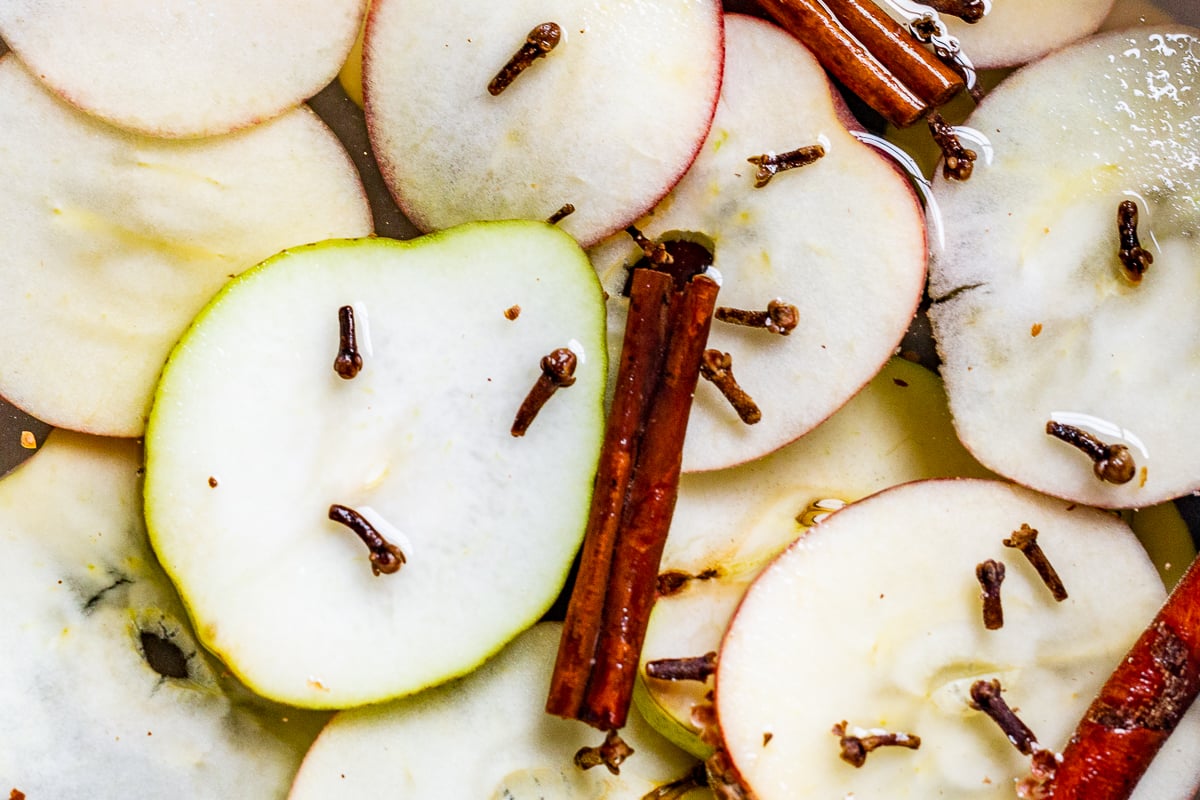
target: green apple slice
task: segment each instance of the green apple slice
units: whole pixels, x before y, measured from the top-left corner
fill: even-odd
[[[42,88],[11,54],[0,58],[0,128],[5,134],[0,154],[0,230],[4,241],[0,264],[0,393],[18,407],[54,425],[113,436],[140,436],[158,374],[170,350],[193,316],[229,277],[287,246],[338,236],[360,236],[371,232],[371,217],[357,173],[340,143],[310,110],[303,108],[239,134],[194,141],[165,141],[123,132],[69,107]]]
[[[67,101],[115,124],[153,136],[192,137],[218,134],[246,127],[277,115],[311,97],[333,79],[351,47],[365,11],[366,0],[325,0],[280,6],[272,0],[210,0],[200,3],[129,0],[116,4],[102,0],[6,0],[0,6],[0,35],[41,80]]]
[[[337,798],[404,798],[408,800],[443,800],[447,798],[489,798],[493,800],[571,800],[602,797],[611,800],[640,800],[660,786],[679,780],[693,769],[695,762],[660,738],[633,713],[619,735],[634,751],[615,776],[601,767],[583,771],[572,763],[578,749],[597,745],[597,732],[582,723],[546,715],[543,704],[561,630],[558,623],[542,623],[521,635],[491,661],[459,681],[393,703],[341,712],[328,724],[307,755],[295,779],[289,800],[333,800]],[[669,796],[697,800],[713,797],[707,788]]]
[[[809,531],[758,577],[738,609],[720,650],[715,702],[724,742],[741,778],[761,800],[803,797],[981,798],[1013,796],[1013,779],[1028,772],[1029,764],[992,720],[969,705],[971,686],[978,680],[1000,679],[1006,700],[1046,749],[1061,750],[1100,685],[1158,609],[1165,595],[1159,576],[1127,526],[1112,515],[999,482],[975,480],[933,480],[895,487],[842,509]],[[1200,744],[1200,714],[1190,711],[1135,797],[1156,800],[1191,798],[1200,780],[1193,753]],[[860,769],[843,761],[833,727],[844,720],[850,728],[919,735],[920,749],[883,748],[870,753]],[[1025,556],[1002,542],[1024,523],[1039,531],[1038,542],[1064,584],[1069,597],[1058,603]],[[1001,587],[1003,626],[985,629],[976,567],[991,558],[1007,567]]]
[[[818,519],[845,504],[901,482],[932,477],[986,477],[990,475],[957,443],[938,378],[925,367],[894,357],[868,385],[827,421],[796,442],[764,458],[730,470],[685,475],[660,570],[671,589],[660,594],[653,611],[642,652],[642,690],[635,696],[645,716],[666,736],[699,756],[711,749],[699,740],[700,728],[693,720],[693,708],[706,704],[711,682],[655,680],[644,675],[646,661],[699,656],[716,650],[737,605],[748,586],[766,564]]]
[[[146,515],[153,545],[192,614],[201,640],[250,686],[265,696],[305,707],[344,707],[400,696],[468,671],[541,616],[558,594],[582,535],[603,431],[604,323],[601,290],[585,254],[568,235],[543,222],[474,223],[407,242],[379,239],[328,242],[287,251],[234,280],[200,316],[172,354],[160,383],[147,432]],[[574,385],[555,392],[522,438],[509,434],[516,412],[538,379],[542,357],[565,346],[578,356]],[[360,511],[408,560],[395,574],[374,575],[366,547],[351,530],[328,519],[333,503]],[[332,368],[339,345],[339,307],[352,307],[363,365],[357,377],[343,380]]]
[[[1193,133],[1200,125],[1200,31],[1164,26],[1107,34],[1081,43],[1015,73],[991,93],[966,123],[991,137],[995,158],[962,184],[935,178],[934,191],[943,216],[947,245],[932,255],[930,290],[935,302],[930,315],[943,359],[942,370],[956,427],[967,448],[994,471],[1041,491],[1103,508],[1144,507],[1200,488],[1200,430],[1192,410],[1200,394],[1200,361],[1194,345],[1200,335],[1200,322],[1189,300],[1200,291],[1197,197],[1200,193]],[[1096,479],[1091,458],[1045,432],[1050,420],[1075,426],[1108,445],[1126,445],[1135,465],[1131,481],[1119,484]],[[1126,278],[1119,256],[1117,208],[1125,200],[1139,207],[1140,239],[1155,261],[1138,284]]]
[[[233,683],[196,643],[173,587],[158,566],[146,540],[139,499],[140,448],[131,442],[55,431],[33,458],[0,483],[0,584],[5,612],[0,619],[0,713],[7,722],[0,731],[0,786],[21,790],[27,797],[71,800],[102,797],[279,798],[325,716],[267,705]]]
[[[896,350],[923,292],[926,256],[923,216],[908,181],[875,151],[855,139],[846,128],[844,107],[833,98],[828,78],[808,50],[772,23],[740,15],[726,16],[726,66],[720,101],[709,136],[687,175],[657,207],[635,224],[653,239],[672,231],[696,231],[713,240],[716,267],[723,277],[719,305],[759,311],[777,297],[799,309],[799,324],[787,337],[719,322],[713,324],[708,346],[731,354],[736,379],[762,410],[761,422],[746,426],[713,385],[701,385],[696,392],[684,448],[685,471],[718,469],[752,460],[797,439],[833,413],[875,375]],[[590,251],[610,297],[610,353],[618,347],[627,303],[621,296],[627,269],[640,256],[629,236],[622,233]],[[756,189],[755,167],[747,158],[822,144],[826,154],[810,165],[776,174],[766,185]]]
[[[723,54],[721,4],[715,0],[510,0],[500,3],[471,0],[374,0],[364,42],[363,88],[370,139],[388,185],[407,216],[426,232],[477,219],[548,218],[567,203],[576,209],[560,224],[586,245],[625,227],[666,194],[692,162],[711,121],[721,79]],[[537,27],[549,22],[559,26],[557,44],[495,97],[488,85]]]

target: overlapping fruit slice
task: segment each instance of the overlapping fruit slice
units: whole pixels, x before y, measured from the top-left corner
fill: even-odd
[[[172,354],[160,383],[147,433],[146,517],[159,560],[179,587],[203,642],[261,695],[308,707],[344,707],[398,696],[465,673],[539,618],[556,598],[582,536],[603,427],[604,337],[601,290],[585,254],[568,235],[545,223],[514,221],[466,225],[408,242],[379,239],[328,242],[285,252],[233,281],[200,316]],[[535,417],[521,409],[559,385]],[[510,432],[519,419],[529,423],[522,437]]]
[[[698,232],[711,239],[722,281],[719,305],[744,311],[764,311],[774,299],[795,307],[798,322],[787,336],[771,334],[763,324],[750,328],[714,321],[708,347],[731,355],[733,375],[761,411],[761,421],[747,426],[713,386],[698,387],[684,450],[684,470],[711,470],[751,460],[792,441],[833,413],[875,374],[894,351],[915,310],[923,288],[925,249],[922,213],[906,180],[874,151],[857,141],[845,128],[845,109],[833,98],[826,75],[806,49],[770,22],[731,14],[726,21],[727,59],[720,104],[709,135],[693,167],[669,196],[636,225],[654,239],[674,230]],[[638,258],[630,237],[621,235],[592,250],[593,260],[610,294],[610,347],[617,348],[627,304],[621,297],[627,266]],[[788,153],[810,146],[821,146],[825,154],[806,166],[787,170]],[[770,180],[756,188],[760,169]],[[762,167],[748,161],[762,156]]]
[[[372,221],[358,176],[340,143],[309,109],[300,108],[252,130],[195,141],[168,141],[124,132],[86,115],[55,98],[11,54],[0,58],[0,129],[5,133],[0,155],[0,227],[5,233],[0,257],[0,349],[6,354],[0,372],[0,394],[17,406],[52,424],[104,435],[136,436],[141,434],[156,379],[172,345],[199,309],[231,276],[284,247],[329,237],[366,235]]]
[[[1200,398],[1200,322],[1190,301],[1200,292],[1196,134],[1200,124],[1200,42],[1194,29],[1163,27],[1108,34],[1075,45],[1015,74],[991,93],[967,123],[991,138],[995,157],[964,183],[935,181],[935,193],[945,221],[946,247],[934,253],[930,289],[935,301],[931,316],[944,362],[942,369],[957,430],[969,450],[993,470],[1041,491],[1102,507],[1142,507],[1195,490],[1200,483],[1200,429],[1193,410]]]

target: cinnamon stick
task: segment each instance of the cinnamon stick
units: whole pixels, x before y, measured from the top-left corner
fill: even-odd
[[[1148,628],[1121,661],[1083,717],[1057,764],[1041,764],[1025,785],[1028,796],[1054,800],[1126,800],[1200,690],[1200,558],[1190,566]]]
[[[652,269],[636,269],[633,274],[625,342],[578,575],[568,608],[546,707],[548,713],[578,719],[604,731],[624,726],[650,610],[654,601],[659,563],[675,502],[682,457],[682,443],[717,294],[717,283],[702,275],[682,280]]]

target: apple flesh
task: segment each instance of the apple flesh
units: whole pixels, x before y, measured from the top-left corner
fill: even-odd
[[[716,470],[757,458],[794,440],[832,414],[880,370],[899,344],[922,295],[926,255],[922,214],[907,180],[875,152],[855,139],[842,123],[849,115],[833,97],[827,77],[811,54],[790,36],[766,21],[740,15],[726,16],[726,66],[720,101],[709,136],[692,168],[670,195],[636,225],[652,239],[674,230],[695,231],[711,238],[722,283],[719,305],[761,311],[775,297],[798,307],[800,324],[786,337],[714,321],[708,346],[732,354],[734,376],[762,410],[761,422],[745,426],[714,386],[698,387],[684,447],[684,470]],[[590,252],[610,297],[610,353],[618,348],[627,305],[619,292],[638,253],[628,236],[620,234]],[[765,187],[755,188],[755,167],[747,158],[822,144],[826,155],[805,167],[776,174]]]
[[[146,437],[146,518],[154,548],[192,613],[201,640],[259,694],[299,706],[340,708],[400,696],[469,671],[542,615],[559,592],[583,533],[602,433],[605,359],[602,296],[586,255],[568,235],[543,222],[475,223],[407,242],[378,239],[326,242],[285,252],[238,277],[205,309],[172,354],[159,385]],[[539,359],[564,346],[577,355],[574,385],[556,391],[521,438],[509,434],[517,409],[540,377]],[[396,574],[373,575],[367,548],[353,532],[327,518],[333,503],[360,511],[408,560]],[[339,347],[339,307],[352,307],[363,366],[353,379],[340,378],[332,366]]]
[[[1043,492],[1106,508],[1138,508],[1158,503],[1200,488],[1200,431],[1192,412],[1200,381],[1193,344],[1200,333],[1189,299],[1200,290],[1200,276],[1190,267],[1200,255],[1194,232],[1200,218],[1191,200],[1200,190],[1194,168],[1195,150],[1184,143],[1200,109],[1195,94],[1200,32],[1180,27],[1133,29],[1087,40],[1015,73],[992,93],[966,123],[990,136],[995,154],[991,164],[978,164],[969,182],[934,181],[934,190],[942,215],[947,245],[933,253],[930,281],[933,328],[943,360],[942,372],[959,436],[977,458],[998,473]],[[1045,432],[1050,420],[1076,426],[1107,444],[1127,445],[1134,462],[1133,478],[1121,484],[1096,479],[1090,457]],[[1139,284],[1128,280],[1118,255],[1117,207],[1128,199],[1140,208],[1140,240],[1155,259]],[[1067,105],[1056,99],[1066,95],[1081,98]]]
[[[388,185],[406,215],[422,230],[430,231],[477,219],[548,218],[568,202],[577,209],[560,224],[586,245],[628,225],[661,198],[687,169],[708,129],[721,80],[722,36],[720,5],[716,0],[523,0],[501,3],[436,0],[375,0],[368,22],[364,46],[363,89],[371,141]],[[490,96],[487,85],[521,46],[534,27],[550,21],[561,27],[560,43],[497,96]]]
[[[134,442],[55,431],[34,457],[0,482],[0,591],[6,612],[0,619],[0,714],[10,722],[0,729],[0,782],[29,796],[72,800],[101,797],[279,798],[326,716],[275,706],[251,696],[211,661],[192,635],[183,607],[147,544],[138,494],[141,450]]]
[[[659,573],[680,582],[671,591],[661,593],[654,607],[642,653],[641,691],[635,696],[646,718],[667,737],[699,756],[712,749],[700,741],[701,726],[696,723],[694,709],[707,703],[711,682],[657,680],[646,676],[645,664],[651,660],[699,656],[719,649],[720,641],[745,590],[768,562],[817,521],[845,504],[901,482],[933,477],[991,476],[957,443],[938,379],[927,368],[895,357],[865,388],[827,421],[794,443],[762,459],[729,470],[685,475]]]
[[[388,704],[341,712],[325,728],[306,757],[294,781],[289,800],[352,798],[404,798],[408,800],[442,800],[446,798],[507,798],[525,800],[602,797],[614,800],[640,800],[656,789],[688,774],[696,763],[661,739],[634,713],[619,735],[635,751],[615,776],[602,767],[583,771],[572,763],[578,749],[597,745],[597,732],[582,723],[545,715],[542,706],[562,627],[556,623],[541,623],[517,638],[491,661],[460,681]],[[713,795],[705,788],[669,796],[697,800]]]
[[[160,140],[123,132],[73,109],[48,93],[12,55],[0,57],[0,123],[6,145],[0,155],[0,226],[5,244],[0,257],[0,393],[14,404],[53,425],[113,436],[140,436],[157,376],[171,348],[194,315],[228,278],[286,246],[337,236],[360,236],[371,232],[371,217],[359,178],[340,143],[309,109],[297,109],[254,129],[224,137],[184,142]]]
[[[1027,772],[1030,766],[992,719],[970,707],[970,687],[978,680],[1000,679],[1006,699],[1045,748],[1061,750],[1100,685],[1155,613],[1166,594],[1156,572],[1128,527],[1111,515],[991,480],[937,480],[905,484],[848,506],[811,529],[758,577],[740,606],[720,649],[715,700],[723,741],[743,781],[762,800],[801,797],[1010,797],[1014,778]],[[1190,798],[1200,782],[1193,755],[1200,741],[1200,714],[1190,711],[1134,797],[1158,800]],[[844,720],[853,728],[919,735],[920,749],[884,748],[870,753],[860,769],[843,762],[833,726]],[[1038,542],[1064,584],[1069,597],[1058,603],[1023,554],[1001,543],[1024,523],[1039,531]],[[1008,566],[1001,588],[1003,626],[992,631],[984,628],[976,566],[990,557]]]
[[[312,96],[333,79],[352,45],[365,10],[365,0],[332,0],[290,4],[285,11],[271,0],[218,0],[201,4],[130,0],[117,4],[101,0],[47,3],[40,0],[8,0],[0,5],[0,34],[25,64],[60,97],[88,113],[125,128],[153,136],[194,137],[219,134],[246,127],[278,115]]]

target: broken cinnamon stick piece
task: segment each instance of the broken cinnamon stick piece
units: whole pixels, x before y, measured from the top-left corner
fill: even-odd
[[[1171,732],[1200,692],[1200,566],[1194,561],[1156,616],[1115,669],[1083,717],[1057,763],[1048,771],[1043,763],[1023,785],[1045,800],[1126,800]]]

